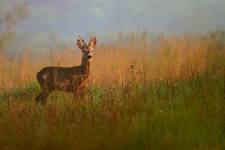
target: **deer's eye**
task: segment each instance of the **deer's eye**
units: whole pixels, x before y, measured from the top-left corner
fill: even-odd
[[[88,53],[88,50],[87,49],[83,49],[84,54],[85,53]]]

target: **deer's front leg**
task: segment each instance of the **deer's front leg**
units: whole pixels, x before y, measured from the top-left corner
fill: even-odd
[[[72,77],[72,84],[74,96],[76,96],[76,97],[80,95],[81,89],[82,88],[80,88],[83,82],[82,80],[82,76],[74,75]]]
[[[74,92],[74,97],[76,97],[83,98],[85,94],[85,89],[87,89],[83,86],[78,86],[80,87],[75,88],[73,94]]]
[[[73,93],[74,97],[78,97],[79,95],[79,91],[76,87],[74,90],[73,88]]]

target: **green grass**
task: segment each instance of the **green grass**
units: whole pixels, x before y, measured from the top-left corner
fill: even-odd
[[[36,105],[34,99],[37,94],[39,89],[36,83],[30,85],[24,88],[1,93],[0,110],[0,145],[1,149],[225,149],[225,113],[224,76],[220,74],[214,74],[210,70],[196,76],[189,80],[177,81],[172,83],[156,82],[150,82],[133,86],[131,90],[125,91],[123,87],[116,85],[109,87],[100,87],[92,85],[87,96],[82,99],[74,98],[71,94],[67,94],[56,92],[50,95],[47,106]]]

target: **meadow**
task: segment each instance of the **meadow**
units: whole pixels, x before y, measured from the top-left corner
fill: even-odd
[[[112,43],[102,43],[97,46],[92,64],[88,88],[84,97],[80,98],[73,97],[72,93],[52,92],[46,105],[38,105],[34,100],[40,89],[35,77],[37,72],[44,66],[67,66],[80,65],[81,52],[77,48],[57,49],[45,49],[40,52],[34,51],[30,48],[26,49],[20,57],[8,58],[4,52],[0,56],[0,149],[4,150],[13,149],[32,149],[36,150],[63,149],[171,149],[225,149],[225,38],[224,31],[199,35],[192,35],[188,34],[173,36],[166,36],[162,35],[154,37],[148,36],[132,35],[127,39]]]

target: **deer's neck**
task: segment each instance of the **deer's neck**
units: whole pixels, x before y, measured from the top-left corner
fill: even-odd
[[[80,66],[81,72],[87,76],[89,76],[90,70],[90,62],[88,61],[82,61]]]

